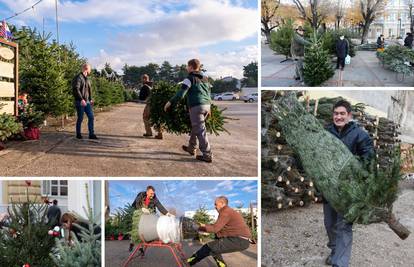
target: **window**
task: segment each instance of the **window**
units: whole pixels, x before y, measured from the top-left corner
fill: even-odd
[[[66,180],[44,180],[43,179],[41,188],[42,196],[68,196],[68,181]]]

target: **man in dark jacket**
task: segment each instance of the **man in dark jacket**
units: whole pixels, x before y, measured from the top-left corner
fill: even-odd
[[[164,207],[158,199],[155,194],[155,190],[153,186],[148,186],[146,191],[138,193],[135,199],[131,205],[137,210],[134,211],[133,218],[135,217],[132,222],[131,241],[129,250],[132,251],[135,244],[140,242],[140,238],[137,230],[139,226],[139,219],[142,214],[152,214],[156,213],[156,208],[161,214],[169,216],[173,216]],[[144,253],[142,249],[141,251],[142,255]]]
[[[164,106],[164,111],[167,112],[171,106],[175,106],[179,101],[185,97],[187,97],[187,105],[189,108],[189,113],[192,127],[188,146],[183,145],[181,149],[193,156],[195,155],[197,160],[212,163],[212,154],[210,144],[207,135],[207,131],[205,122],[210,114],[211,102],[210,88],[211,86],[208,81],[208,77],[202,74],[200,70],[201,64],[198,59],[190,59],[187,64],[188,77],[182,82],[180,90]],[[197,139],[199,144],[199,148],[203,155],[196,155]]]
[[[359,156],[363,160],[369,160],[374,154],[374,149],[373,142],[366,131],[359,127],[357,123],[352,121],[352,113],[351,104],[344,100],[340,100],[333,106],[333,123],[326,127],[328,131],[343,142],[354,155]],[[335,211],[329,203],[325,201],[323,208],[324,212],[324,222],[329,241],[327,245],[331,250],[331,253],[326,260],[326,264],[336,267],[347,267],[351,258],[352,244],[352,223],[348,223],[344,218],[343,215]]]
[[[219,214],[217,221],[213,224],[201,224],[198,230],[210,233],[215,233],[217,238],[213,241],[208,243],[203,246],[186,261],[191,266],[199,262],[207,256],[212,256],[214,259],[218,267],[225,267],[227,266],[221,254],[242,251],[247,249],[250,244],[251,233],[241,214],[228,206],[228,199],[224,196],[220,196],[215,199],[215,207]]]
[[[341,70],[343,70],[345,66],[345,59],[346,57],[349,53],[349,44],[348,42],[343,35],[342,35],[336,43],[337,65],[337,69],[341,68]]]
[[[88,77],[91,72],[91,66],[86,63],[82,65],[82,70],[72,81],[72,88],[73,94],[75,101],[75,105],[77,113],[76,132],[76,138],[82,139],[81,131],[81,127],[83,120],[84,112],[88,118],[88,123],[89,139],[98,139],[94,132],[94,123],[93,104],[90,79],[89,81]]]
[[[383,49],[385,45],[384,35],[381,34],[377,39],[377,49]]]
[[[406,38],[404,40],[404,46],[410,49],[412,49],[413,43],[413,36],[411,32],[410,32],[406,34]]]
[[[53,227],[58,226],[60,225],[61,213],[61,211],[59,207],[58,206],[58,202],[55,198],[55,200],[53,200],[53,205],[49,207],[47,213],[48,223],[50,223]]]
[[[140,78],[142,78],[142,82],[143,84],[140,90],[140,94],[139,96],[140,100],[145,102],[145,107],[143,113],[143,119],[146,133],[142,135],[145,137],[151,137],[152,135],[152,131],[150,121],[150,101],[151,91],[152,89],[149,75],[145,74]],[[155,137],[157,139],[163,139],[163,136],[162,129],[155,129],[159,132],[158,133]]]

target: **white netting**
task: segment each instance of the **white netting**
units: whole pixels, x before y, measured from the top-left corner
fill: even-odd
[[[179,220],[174,217],[164,216],[160,216],[157,222],[157,232],[160,239],[163,243],[167,243],[171,242],[175,243],[180,242],[180,235],[181,237],[180,231],[180,227]]]

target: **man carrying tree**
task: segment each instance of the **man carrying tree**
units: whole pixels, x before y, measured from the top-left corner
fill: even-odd
[[[304,31],[301,25],[295,31],[292,38],[291,43],[291,54],[294,60],[296,60],[295,73],[295,77],[294,75],[295,80],[299,80],[300,82],[304,82],[303,67],[304,56],[305,50],[305,45],[311,44],[309,42],[304,39]]]
[[[138,193],[132,205],[136,209],[133,214],[132,226],[131,235],[131,241],[129,251],[132,251],[135,244],[140,242],[140,238],[138,234],[138,230],[140,218],[142,214],[155,214],[157,208],[161,214],[169,216],[174,216],[168,212],[160,202],[155,194],[155,189],[152,185],[148,185],[145,191]],[[144,250],[141,248],[140,250],[141,254],[144,254]]]
[[[217,221],[213,224],[200,224],[199,231],[217,234],[215,240],[204,245],[195,253],[191,257],[187,259],[187,263],[191,266],[199,262],[208,256],[212,256],[214,259],[218,267],[224,267],[229,266],[225,263],[221,254],[242,251],[247,249],[250,244],[251,233],[241,214],[228,206],[228,199],[224,196],[220,196],[215,199],[215,207],[219,214]]]
[[[192,127],[188,146],[183,145],[181,149],[193,156],[195,155],[197,160],[212,163],[212,154],[210,145],[207,137],[207,133],[205,121],[210,114],[211,102],[210,88],[211,86],[208,81],[208,77],[204,75],[200,70],[201,64],[198,59],[192,59],[188,61],[187,70],[189,74],[186,79],[182,82],[181,89],[164,106],[164,111],[167,112],[171,106],[175,106],[180,100],[187,96],[187,105],[189,108],[190,118]],[[199,143],[199,148],[203,155],[196,155],[197,139]]]
[[[140,90],[139,97],[140,100],[145,102],[145,107],[143,113],[143,119],[146,133],[142,135],[145,137],[151,137],[152,135],[152,131],[150,121],[150,107],[151,85],[150,78],[148,74],[145,74],[141,76],[143,85]],[[160,129],[155,129],[159,132],[158,133],[155,137],[157,139],[163,139],[163,135],[161,127]]]
[[[88,123],[89,139],[98,139],[94,132],[94,123],[93,104],[91,88],[91,83],[88,77],[91,73],[91,67],[88,63],[82,65],[81,73],[79,73],[72,81],[72,89],[75,100],[75,105],[77,113],[76,132],[76,139],[82,139],[81,131],[81,127],[83,120],[84,112],[88,118]]]
[[[365,131],[354,121],[352,121],[352,108],[350,103],[344,100],[340,100],[333,106],[333,123],[327,126],[328,131],[343,142],[354,155],[361,157],[362,160],[367,160],[374,155],[374,149],[373,142],[366,131]],[[350,262],[352,247],[352,223],[348,223],[343,216],[343,214],[339,214],[325,199],[323,207],[324,213],[324,220],[325,228],[327,232],[329,241],[327,245],[332,251],[325,261],[327,265],[331,265],[334,267],[348,267]]]

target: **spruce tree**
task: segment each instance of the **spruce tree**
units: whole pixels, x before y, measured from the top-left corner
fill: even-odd
[[[304,63],[304,67],[303,71],[304,75],[304,81],[306,85],[311,86],[318,86],[320,85],[334,75],[333,67],[330,61],[330,56],[328,51],[324,49],[321,42],[317,37],[316,33],[314,33],[310,41],[311,43],[310,45],[305,47]]]
[[[48,235],[48,231],[51,227],[46,223],[47,219],[47,215],[48,205],[36,203],[32,201],[27,196],[27,200],[23,203],[12,203],[11,207],[8,209],[9,221],[0,231],[0,266],[4,266],[19,267],[29,263],[29,266],[54,266],[52,259],[49,255],[55,244],[53,237]],[[25,194],[28,195],[28,187]]]

